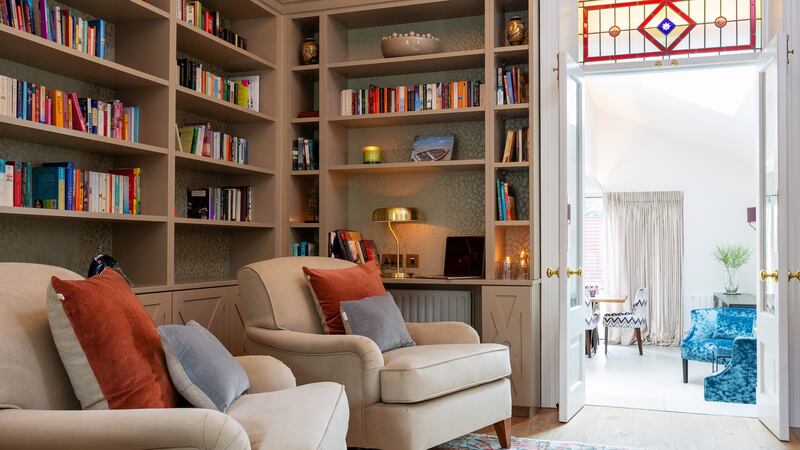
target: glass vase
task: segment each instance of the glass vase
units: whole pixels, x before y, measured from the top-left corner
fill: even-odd
[[[728,294],[738,294],[738,290],[739,288],[736,275],[737,275],[738,269],[730,268],[726,269],[725,292]]]

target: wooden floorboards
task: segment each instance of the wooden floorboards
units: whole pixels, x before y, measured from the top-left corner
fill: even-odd
[[[633,409],[587,406],[567,424],[559,423],[557,411],[553,409],[542,409],[535,416],[526,419],[511,418],[511,436],[519,437],[602,444],[658,450],[663,449],[696,450],[748,450],[783,449],[800,450],[800,429],[793,429],[791,442],[779,442],[757,419],[680,413]],[[487,434],[493,434],[494,429],[490,427],[480,431]]]

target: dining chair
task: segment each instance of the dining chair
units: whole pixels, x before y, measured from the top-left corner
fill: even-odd
[[[605,329],[605,352],[607,355],[608,345],[608,334],[609,328],[623,328],[634,329],[635,336],[638,344],[639,354],[643,356],[643,347],[641,333],[641,329],[646,323],[646,310],[648,302],[649,292],[647,288],[639,288],[636,293],[631,311],[616,313],[606,313],[603,317],[603,325]]]
[[[588,287],[584,291],[584,305],[585,331],[585,349],[587,358],[591,358],[594,350],[596,350],[597,344],[597,329],[600,318],[600,314],[597,306],[595,302],[593,302]]]

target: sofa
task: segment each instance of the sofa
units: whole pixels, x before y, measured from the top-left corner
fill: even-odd
[[[704,382],[704,398],[708,401],[750,404],[756,404],[757,364],[756,339],[751,337],[741,337],[734,339],[731,359],[722,371],[705,377]]]
[[[288,365],[301,383],[331,381],[345,385],[350,408],[350,421],[347,439],[348,446],[390,450],[424,450],[490,425],[495,425],[501,445],[507,448],[509,439],[507,419],[511,417],[510,364],[508,347],[496,344],[480,344],[477,332],[466,324],[453,322],[435,323],[407,323],[406,327],[417,345],[393,350],[382,353],[371,339],[356,335],[324,334],[317,307],[301,268],[336,269],[354,267],[352,262],[320,257],[289,257],[262,261],[244,267],[238,273],[241,312],[245,323],[245,348],[247,353],[273,356]]]
[[[683,366],[683,382],[688,384],[688,361],[695,361],[713,363],[716,349],[722,349],[729,354],[733,351],[734,340],[739,337],[754,337],[754,327],[756,315],[755,309],[737,308],[706,308],[691,310],[691,317],[692,321],[691,328],[681,344],[681,354]]]
[[[321,449],[344,450],[349,416],[344,386],[334,383],[317,383],[296,387],[295,377],[287,367],[276,359],[264,356],[248,356],[237,358],[250,379],[251,389],[231,405],[226,415],[214,410],[190,408],[118,410],[81,410],[52,338],[46,311],[46,292],[52,275],[65,279],[81,279],[79,275],[61,268],[34,264],[0,263],[0,413],[0,448],[18,449],[183,449],[234,450],[263,449],[314,450]]]

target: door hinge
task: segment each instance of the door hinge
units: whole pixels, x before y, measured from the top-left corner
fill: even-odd
[[[552,68],[552,70],[555,74],[556,72],[557,81],[559,80],[560,72],[560,55],[558,52],[556,55],[556,66]]]
[[[793,56],[795,52],[795,50],[794,49],[790,47],[791,41],[790,42],[790,38],[787,34],[786,38],[787,40],[786,45],[787,43],[787,52],[786,61],[788,65],[791,61],[791,56]]]

